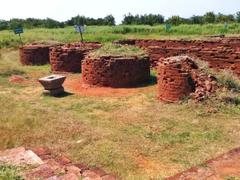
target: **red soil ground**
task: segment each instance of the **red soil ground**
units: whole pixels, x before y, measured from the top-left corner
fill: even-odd
[[[13,75],[7,79],[9,80],[8,81],[11,83],[16,84],[27,85],[32,84],[36,84],[34,83],[38,82],[32,79],[29,79],[25,77],[18,75]]]
[[[87,96],[111,96],[115,97],[128,96],[143,92],[150,92],[154,91],[153,88],[153,86],[144,87],[132,88],[120,88],[102,87],[98,87],[84,84],[81,78],[81,76],[77,77],[67,77],[66,81],[64,82],[64,86],[65,90],[75,94]]]
[[[9,82],[14,83],[22,83],[26,81],[26,79],[22,76],[17,75],[13,75],[9,78]]]

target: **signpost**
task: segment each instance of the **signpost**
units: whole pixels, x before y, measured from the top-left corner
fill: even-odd
[[[228,23],[226,21],[224,24],[224,27],[227,31],[228,27]]]
[[[170,38],[170,33],[169,33],[172,27],[172,25],[168,23],[166,24],[165,25],[165,30],[168,34],[169,36],[169,40]]]
[[[19,35],[20,41],[23,46],[22,37],[21,39],[21,34],[24,32],[22,27],[18,27],[14,29],[14,33],[17,35]]]
[[[172,27],[171,24],[165,24],[165,28],[166,32],[169,32],[170,31]]]
[[[84,26],[82,25],[75,25],[74,27],[76,32],[80,33],[81,41],[81,42],[85,41],[83,39],[83,33],[85,30]]]

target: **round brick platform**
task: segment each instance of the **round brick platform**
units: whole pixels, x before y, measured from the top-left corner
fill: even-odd
[[[51,70],[54,72],[72,72],[74,73],[81,72],[81,63],[82,61],[88,53],[90,51],[97,48],[101,47],[101,44],[97,43],[77,43],[73,44],[67,44],[63,46],[58,46],[51,48],[50,52],[50,56]]]
[[[160,63],[160,64],[158,68],[158,89],[159,89],[158,93],[158,97],[159,99],[164,101],[173,102],[178,101],[186,96],[187,96],[192,92],[194,91],[194,84],[190,74],[186,71],[182,70],[182,67],[181,62],[173,61],[167,61]]]
[[[130,87],[137,86],[148,81],[150,78],[150,63],[148,57],[137,57],[133,56],[133,57],[110,56],[106,56],[96,57],[88,56],[83,60],[82,65],[82,78],[84,83],[91,85],[99,86],[116,87]]]
[[[19,47],[20,61],[22,65],[43,65],[49,63],[49,52],[50,46],[46,45],[27,45],[20,48]]]

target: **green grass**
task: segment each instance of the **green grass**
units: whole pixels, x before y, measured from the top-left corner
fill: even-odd
[[[42,88],[36,80],[40,77],[49,74],[50,65],[33,67],[19,65],[18,51],[10,49],[2,49],[0,61],[0,130],[0,150],[19,146],[34,147],[46,146],[58,153],[66,153],[75,162],[82,162],[92,166],[99,166],[107,171],[116,173],[124,179],[144,179],[155,178],[161,179],[172,175],[191,167],[202,163],[206,160],[214,157],[235,147],[239,146],[240,130],[240,105],[228,103],[216,98],[211,98],[201,103],[197,104],[191,101],[174,104],[167,104],[159,102],[156,98],[156,83],[145,87],[139,88],[137,92],[126,96],[87,96],[75,94],[60,98],[42,96]],[[30,82],[22,84],[13,84],[7,80],[14,74],[20,74]],[[69,75],[68,78],[80,78],[81,74]],[[230,93],[227,89],[225,94]],[[152,72],[153,77],[156,72]],[[71,92],[70,88],[66,90]]]
[[[0,180],[23,180],[23,179],[20,175],[19,177],[20,170],[19,168],[11,166],[6,166],[0,165]]]
[[[108,44],[104,44],[101,48],[96,50],[92,53],[90,53],[94,56],[98,56],[96,57],[103,56],[140,56],[138,57],[146,56],[146,53],[141,49],[137,47],[125,45],[116,45],[109,43]]]
[[[217,24],[195,25],[185,25],[173,26],[170,31],[166,32],[164,25],[153,26],[141,25],[128,25],[110,26],[88,26],[84,35],[84,40],[88,41],[111,42],[115,40],[123,39],[128,38],[143,38],[166,39],[176,39],[182,38],[186,39],[195,38],[201,38],[207,35],[221,34],[232,35],[236,35],[240,34],[240,25],[236,23],[234,24],[229,24],[228,30],[224,29],[224,24]],[[63,29],[45,29],[41,28],[31,29],[25,29],[22,36],[24,43],[29,43],[38,41],[45,42],[53,41],[62,42],[71,42],[80,40],[79,34],[75,32],[73,27],[67,27]],[[19,44],[19,37],[15,35],[12,31],[0,31],[0,48],[7,47],[17,47]]]

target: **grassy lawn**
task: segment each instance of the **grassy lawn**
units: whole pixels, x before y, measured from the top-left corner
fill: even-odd
[[[197,38],[201,38],[207,35],[221,34],[232,35],[240,35],[240,24],[234,23],[229,25],[228,29],[225,29],[223,24],[216,24],[194,25],[185,25],[173,26],[170,31],[166,32],[164,25],[155,26],[139,25],[135,25],[103,26],[90,26],[86,28],[86,32],[84,34],[84,40],[89,41],[110,42],[121,39],[128,38],[143,38],[166,39],[177,39],[182,38],[186,39]],[[62,29],[45,29],[41,28],[31,29],[25,29],[22,36],[24,43],[27,43],[39,41],[47,42],[51,41],[66,42],[79,41],[80,37],[78,33],[75,32],[73,27],[67,27]],[[19,37],[15,35],[12,31],[0,31],[0,47],[9,47],[18,46],[19,42]]]
[[[45,146],[55,150],[55,152],[68,154],[73,161],[86,163],[92,166],[99,166],[107,171],[116,173],[125,179],[147,179],[152,177],[158,179],[173,175],[195,165],[200,165],[206,160],[231,149],[239,146],[240,130],[240,105],[227,104],[213,98],[198,104],[191,101],[177,104],[167,104],[159,102],[156,98],[156,83],[144,88],[140,88],[138,92],[124,96],[89,96],[72,94],[61,98],[47,97],[41,95],[42,88],[36,80],[41,77],[50,73],[50,65],[34,67],[20,66],[18,56],[18,51],[9,48],[0,50],[0,145],[0,149],[10,148],[19,146],[32,147],[38,147]],[[9,82],[9,76],[17,74],[25,77],[28,81],[18,84]],[[81,78],[81,74],[68,75],[68,78]],[[37,28],[33,33],[41,31]]]

